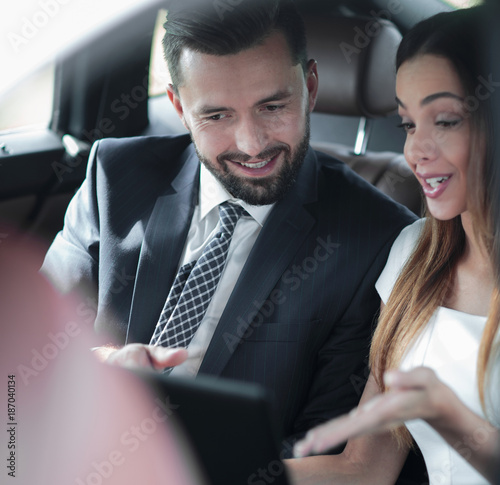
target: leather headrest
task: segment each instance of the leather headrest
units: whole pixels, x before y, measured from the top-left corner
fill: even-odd
[[[350,17],[305,17],[309,57],[318,60],[319,91],[315,111],[339,115],[378,117],[393,114],[397,107],[395,100],[395,55],[402,37],[396,26],[391,21],[372,18]]]

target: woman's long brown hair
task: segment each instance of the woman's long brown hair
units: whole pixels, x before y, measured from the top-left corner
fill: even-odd
[[[478,390],[483,409],[485,408],[485,390],[488,366],[494,352],[493,344],[498,333],[500,318],[500,292],[497,261],[493,254],[494,228],[491,197],[492,189],[491,119],[487,101],[474,98],[480,71],[477,53],[481,46],[479,41],[478,30],[480,26],[479,9],[468,9],[469,13],[455,12],[440,14],[419,24],[404,38],[398,51],[397,68],[404,62],[420,55],[429,54],[441,56],[451,60],[464,85],[470,104],[467,114],[471,128],[471,142],[468,175],[468,209],[472,215],[474,233],[489,256],[496,277],[487,320],[480,344],[477,364]],[[465,251],[466,239],[460,216],[448,221],[439,221],[427,212],[422,232],[413,252],[402,269],[389,298],[382,312],[373,338],[370,355],[371,369],[380,388],[384,390],[383,376],[386,370],[398,368],[406,351],[422,331],[438,307],[444,305],[450,295],[457,264]],[[411,444],[411,437],[406,428],[400,428],[394,432],[399,442]]]

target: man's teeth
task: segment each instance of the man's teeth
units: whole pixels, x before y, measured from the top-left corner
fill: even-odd
[[[445,177],[442,177],[428,178],[424,180],[433,188],[436,188],[443,182],[449,179],[449,176]]]
[[[237,162],[246,167],[253,168],[261,168],[267,165],[271,160],[272,159],[269,159],[264,161],[255,163],[249,163]]]

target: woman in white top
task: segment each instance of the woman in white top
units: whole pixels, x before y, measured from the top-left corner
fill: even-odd
[[[395,482],[414,439],[420,447],[425,460],[431,484],[471,485],[488,483],[495,476],[495,464],[500,456],[499,438],[500,416],[500,362],[497,339],[500,317],[498,263],[493,256],[493,221],[491,213],[491,162],[487,79],[480,66],[481,8],[441,14],[421,22],[405,36],[398,51],[396,94],[403,127],[406,131],[405,158],[422,186],[427,208],[427,217],[404,229],[392,248],[387,265],[376,284],[383,303],[380,320],[373,339],[370,358],[371,372],[359,407],[349,415],[316,428],[296,445],[296,456],[322,452],[349,439],[344,452],[335,456],[316,456],[289,462],[296,483],[350,483],[389,484]]]

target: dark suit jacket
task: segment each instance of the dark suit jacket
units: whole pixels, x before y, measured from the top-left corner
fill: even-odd
[[[282,431],[288,436],[301,433],[316,424],[353,408],[359,399],[367,373],[366,367],[369,343],[379,303],[374,284],[386,261],[392,242],[403,227],[415,219],[411,213],[382,194],[340,162],[310,149],[296,183],[288,194],[271,212],[255,244],[222,316],[199,372],[260,383],[274,393]],[[63,231],[58,235],[48,253],[43,269],[64,292],[90,282],[98,287],[98,316],[95,324],[97,331],[109,331],[121,342],[149,342],[175,274],[187,234],[199,186],[199,162],[187,135],[177,136],[102,140],[95,144],[90,159],[87,177],[68,209]]]

